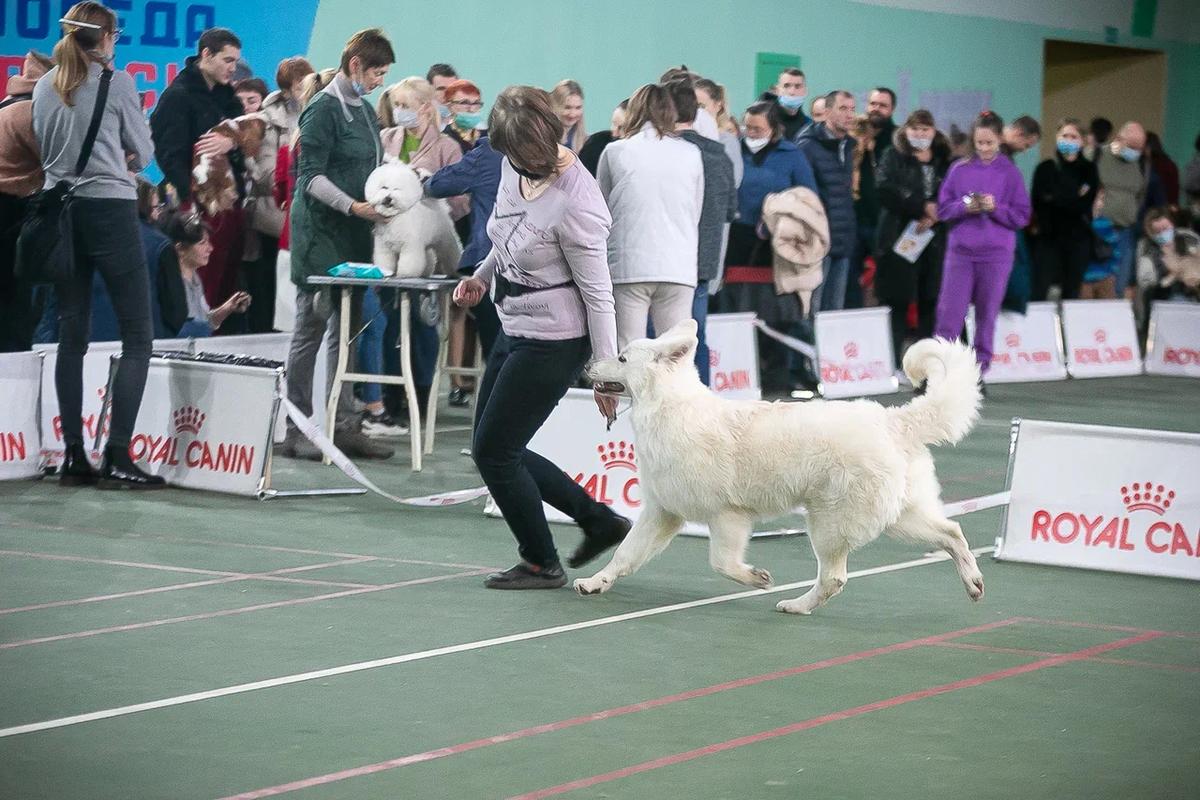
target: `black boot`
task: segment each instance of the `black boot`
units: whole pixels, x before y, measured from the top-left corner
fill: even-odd
[[[165,488],[166,484],[162,477],[147,474],[138,467],[129,456],[127,448],[109,446],[104,453],[97,488],[110,490],[121,489],[147,490]]]
[[[101,475],[92,467],[87,457],[86,451],[82,444],[68,444],[64,452],[64,457],[59,473],[59,483],[63,486],[70,486],[95,485]]]
[[[630,520],[605,508],[608,513],[596,520],[580,523],[584,536],[577,548],[566,561],[571,568],[581,567],[608,549],[615,546],[624,540],[632,526]]]
[[[567,579],[560,563],[547,567],[539,567],[523,561],[507,570],[488,575],[485,581],[485,586],[491,589],[514,590],[539,589],[556,589],[566,585]]]

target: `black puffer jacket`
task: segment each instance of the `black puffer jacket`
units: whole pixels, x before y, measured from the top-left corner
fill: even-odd
[[[219,84],[209,88],[199,68],[196,55],[187,59],[185,67],[163,93],[150,119],[150,123],[157,162],[164,175],[164,181],[174,186],[181,200],[189,199],[190,191],[193,149],[201,136],[224,119],[235,118],[243,114],[243,108],[232,87]],[[244,197],[244,164],[241,152],[235,149],[228,154],[238,186],[239,196]]]
[[[892,146],[885,151],[877,169],[876,184],[881,209],[877,231],[877,255],[888,254],[908,223],[923,218],[926,202],[937,202],[938,192],[950,166],[951,154],[948,142],[941,133],[936,134],[932,147],[933,178],[931,187],[926,186],[921,163],[915,156],[902,127],[894,133]],[[938,224],[935,228],[936,238],[928,247],[940,249],[944,246],[944,225]]]
[[[832,136],[824,123],[810,125],[799,134],[796,141],[797,145],[806,156],[812,167],[829,223],[831,239],[830,258],[850,257],[854,245],[857,223],[852,192],[852,181],[854,162],[854,140],[848,136],[838,139]]]

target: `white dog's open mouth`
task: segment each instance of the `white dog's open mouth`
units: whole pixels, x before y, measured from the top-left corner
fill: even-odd
[[[603,381],[594,383],[594,389],[604,394],[620,395],[626,393],[626,388],[624,384],[616,381]]]

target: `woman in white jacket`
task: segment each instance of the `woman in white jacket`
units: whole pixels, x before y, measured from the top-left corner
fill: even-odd
[[[648,319],[659,333],[690,317],[697,282],[698,230],[704,191],[702,162],[699,149],[675,135],[676,112],[668,91],[660,85],[650,84],[641,87],[630,99],[624,137],[604,149],[596,175],[613,220],[608,243],[608,258],[615,298],[618,348],[646,335]]]

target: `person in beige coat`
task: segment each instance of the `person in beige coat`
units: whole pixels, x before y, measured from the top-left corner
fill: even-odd
[[[774,285],[777,294],[797,293],[804,314],[809,312],[812,294],[822,283],[822,262],[830,249],[830,230],[824,207],[816,193],[804,187],[795,187],[783,192],[768,195],[764,201],[762,215],[763,222],[771,234]]]
[[[463,153],[456,141],[441,130],[435,92],[431,84],[419,77],[409,77],[390,87],[380,102],[378,113],[384,150],[388,155],[397,157],[419,172],[424,171],[432,174],[444,167],[461,161]],[[470,198],[464,194],[448,198],[452,219],[456,221],[470,212]]]

